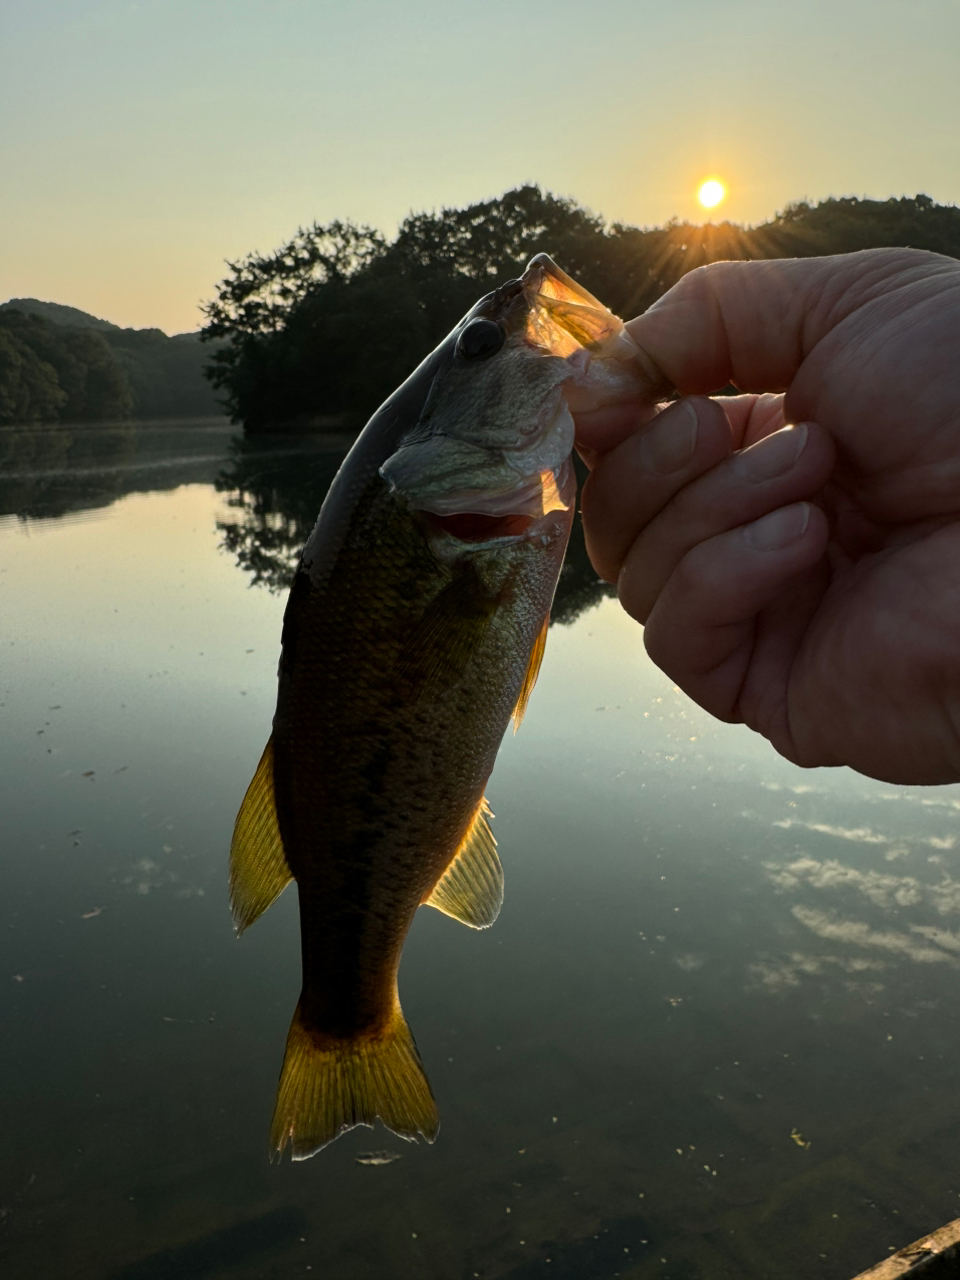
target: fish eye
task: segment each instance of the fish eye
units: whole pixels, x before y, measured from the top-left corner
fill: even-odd
[[[506,333],[499,324],[489,319],[478,318],[471,321],[461,332],[456,345],[456,353],[465,360],[484,360],[497,353],[505,343]]]

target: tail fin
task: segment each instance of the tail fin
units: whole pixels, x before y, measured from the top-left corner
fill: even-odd
[[[270,1147],[280,1156],[289,1142],[293,1160],[308,1159],[347,1130],[361,1124],[372,1127],[377,1117],[398,1136],[416,1142],[418,1133],[432,1144],[440,1127],[436,1105],[409,1027],[397,1003],[389,1028],[377,1035],[345,1040],[315,1035],[303,1023],[299,1003],[289,1031],[270,1136]]]

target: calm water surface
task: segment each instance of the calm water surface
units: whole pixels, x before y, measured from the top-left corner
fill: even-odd
[[[713,724],[646,661],[640,631],[603,595],[577,549],[565,579],[541,677],[521,732],[505,742],[489,791],[506,879],[506,903],[494,929],[477,934],[430,910],[420,911],[404,952],[400,991],[442,1111],[434,1147],[408,1145],[385,1131],[355,1130],[306,1164],[269,1165],[266,1138],[286,1033],[299,988],[298,927],[293,889],[238,943],[226,907],[226,860],[235,813],[270,729],[286,575],[342,453],[336,441],[233,442],[229,426],[200,423],[95,429],[0,430],[0,1026],[0,1265],[4,1276],[126,1280],[286,1277],[308,1271],[353,1280],[529,1280],[846,1278],[960,1212],[960,877],[957,842],[960,788],[892,788],[843,771],[797,771],[741,729]],[[374,1165],[357,1159],[374,1151],[400,1158]]]

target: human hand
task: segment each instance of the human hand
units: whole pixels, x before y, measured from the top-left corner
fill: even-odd
[[[645,625],[645,642],[653,660],[702,706],[722,720],[742,722],[766,736],[782,755],[803,766],[846,764],[870,776],[904,784],[960,781],[960,261],[915,250],[876,250],[830,258],[715,264],[690,273],[627,328],[651,363],[651,377],[689,397],[658,412],[651,404],[623,406],[578,417],[578,444],[592,469],[581,499],[588,549],[598,573],[616,584],[624,609]],[[732,383],[747,394],[710,400],[704,395]]]

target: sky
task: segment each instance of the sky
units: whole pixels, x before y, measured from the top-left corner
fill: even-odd
[[[0,27],[0,297],[36,297],[75,306],[122,325],[180,332],[196,329],[228,261],[281,246],[301,225],[347,217],[391,235],[409,212],[470,204],[530,181],[612,220],[649,227],[672,218],[762,223],[791,202],[851,194],[881,199],[924,192],[940,202],[960,204],[960,2],[946,0],[580,0],[131,0],[2,0]],[[709,176],[726,183],[728,198],[709,214],[696,201],[697,188]]]

